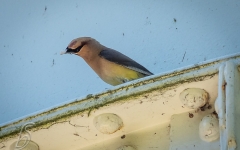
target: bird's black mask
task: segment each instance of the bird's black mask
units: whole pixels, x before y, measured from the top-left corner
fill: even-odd
[[[75,54],[79,52],[84,45],[83,43],[82,45],[76,48],[77,49],[72,49],[67,47],[66,49],[66,53],[70,53],[70,54],[74,53]]]

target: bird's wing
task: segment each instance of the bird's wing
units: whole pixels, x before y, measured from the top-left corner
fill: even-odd
[[[123,66],[135,71],[139,72],[145,75],[152,75],[154,74],[149,71],[144,67],[135,61],[121,53],[115,50],[111,49],[104,49],[106,50],[102,50],[99,54],[99,56],[105,58],[107,60]]]

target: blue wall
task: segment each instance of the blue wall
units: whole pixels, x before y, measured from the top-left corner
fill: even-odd
[[[60,52],[66,48],[70,41],[74,38],[84,36],[90,36],[96,39],[104,45],[122,52],[137,61],[155,74],[171,70],[188,65],[223,56],[235,53],[240,51],[240,0],[225,1],[220,0],[186,0],[182,1],[164,0],[131,1],[83,0],[79,1],[75,0],[68,1],[60,0],[54,2],[45,0],[39,1],[33,1],[27,0],[23,1],[1,0],[0,11],[0,98],[1,102],[0,107],[0,124],[5,123],[12,120],[75,98],[86,96],[87,94],[100,92],[112,87],[103,82],[87,65],[81,58],[74,55],[59,55]]]

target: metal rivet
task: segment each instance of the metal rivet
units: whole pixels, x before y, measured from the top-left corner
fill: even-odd
[[[208,101],[209,99],[209,95],[205,90],[197,88],[188,88],[181,92],[179,97],[181,101],[184,105],[185,106],[192,109],[196,109],[201,107],[205,105]]]
[[[202,120],[199,125],[199,135],[202,140],[207,142],[211,142],[216,140],[218,139],[220,135],[219,130],[219,122],[217,116],[216,118],[216,114],[212,114],[205,116]]]
[[[123,126],[123,122],[121,118],[115,114],[109,113],[104,113],[106,114],[102,114],[95,117],[93,122],[95,127],[96,127],[96,129],[102,133],[107,134],[111,134],[117,131],[118,130],[120,130]]]

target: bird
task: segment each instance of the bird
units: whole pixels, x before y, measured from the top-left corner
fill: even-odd
[[[152,73],[144,67],[132,59],[125,55],[113,49],[107,47],[101,44],[96,40],[94,38],[88,37],[78,37],[80,38],[73,39],[69,44],[63,53],[62,51],[61,54],[74,54],[79,56],[82,57],[85,61],[95,72],[103,81],[113,86],[125,83],[126,82],[147,76],[153,75],[153,73]]]

